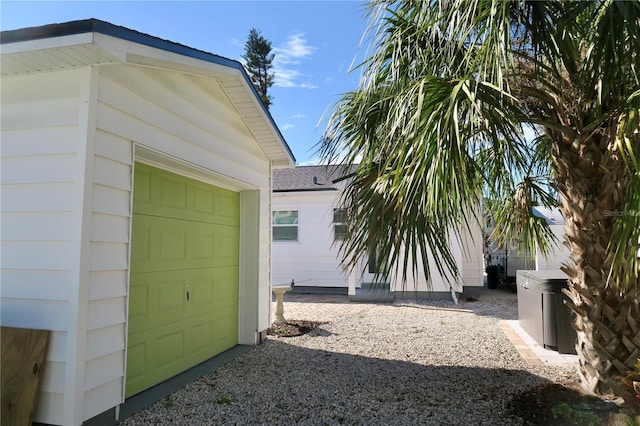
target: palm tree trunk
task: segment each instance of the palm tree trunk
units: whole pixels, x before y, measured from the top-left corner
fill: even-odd
[[[617,376],[624,375],[632,369],[640,355],[640,294],[637,286],[628,286],[629,290],[624,291],[608,283],[610,263],[607,249],[616,217],[628,213],[618,211],[628,178],[621,156],[616,152],[614,143],[606,136],[607,132],[605,128],[602,134],[592,135],[588,142],[556,138],[554,168],[557,174],[556,184],[562,199],[561,210],[565,220],[565,243],[571,251],[570,262],[562,269],[569,275],[568,305],[576,314],[574,326],[577,332],[577,351],[579,358],[579,372],[583,386],[589,392],[600,395],[614,393],[617,386]]]

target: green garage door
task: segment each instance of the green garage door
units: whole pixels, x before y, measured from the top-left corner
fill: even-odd
[[[173,376],[237,344],[238,324],[239,194],[138,163],[135,168],[129,302],[126,396],[130,396]]]

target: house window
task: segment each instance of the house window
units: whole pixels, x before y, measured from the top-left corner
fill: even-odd
[[[294,210],[287,210],[285,211],[273,211],[272,226],[273,241],[298,241],[298,211]]]
[[[337,240],[344,240],[346,236],[347,232],[346,215],[346,209],[335,208],[333,211],[333,216],[334,238]]]

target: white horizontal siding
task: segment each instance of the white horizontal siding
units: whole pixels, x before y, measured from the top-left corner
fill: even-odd
[[[1,249],[2,253],[2,262],[3,268],[11,269],[38,270],[68,270],[74,267],[74,259],[70,258],[69,253],[72,248],[72,241],[31,241],[2,241]],[[24,288],[25,295],[31,295],[33,291],[29,288]]]
[[[49,154],[47,155],[37,155],[14,157],[2,157],[1,165],[2,171],[2,185],[9,184],[57,183],[68,182],[73,182],[75,179],[76,160],[74,154]]]
[[[77,98],[46,100],[27,102],[23,102],[19,104],[13,104],[8,108],[2,112],[2,127],[6,130],[12,130],[34,128],[44,128],[62,126],[74,126],[77,122],[79,108]]]
[[[124,269],[120,270],[113,270],[91,271],[89,281],[89,300],[93,300],[108,299],[116,297],[125,297],[127,291],[128,273],[128,269]]]
[[[57,424],[76,422],[79,403],[85,420],[115,406],[122,401],[126,332],[126,306],[133,157],[133,143],[181,160],[199,170],[212,171],[215,178],[222,177],[241,189],[260,189],[259,237],[259,257],[269,259],[270,164],[267,157],[215,79],[138,68],[114,66],[100,71],[95,129],[92,119],[92,68],[3,78],[2,97],[2,185],[2,211],[12,228],[2,243],[2,325],[53,329],[46,363],[51,366],[38,405],[34,421]],[[258,278],[259,311],[253,322],[245,327],[266,329],[269,324],[269,262],[260,261]],[[79,398],[74,386],[76,379],[85,386],[84,396]],[[87,263],[79,264],[78,254],[81,246]],[[88,275],[88,288],[78,288],[78,276],[83,283]],[[87,182],[78,179],[86,169],[89,173]],[[5,297],[5,279],[12,282]],[[69,358],[80,362],[67,365]],[[85,354],[77,353],[78,348],[85,348]],[[78,326],[78,317],[87,323]],[[90,163],[84,163],[87,152]],[[81,210],[89,205],[92,211]]]
[[[2,325],[52,330],[45,363],[43,380],[38,399],[35,421],[63,425],[65,408],[73,396],[64,397],[68,390],[70,342],[68,333],[73,322],[77,321],[77,306],[71,301],[78,290],[78,219],[81,213],[77,197],[84,183],[79,178],[83,159],[78,156],[87,140],[80,130],[80,118],[85,104],[81,99],[81,85],[87,73],[86,69],[26,76],[4,77],[2,82],[1,135],[3,144],[1,164],[2,224]]]
[[[73,216],[70,212],[50,211],[45,213],[33,211],[21,212],[3,212],[2,219],[2,236],[3,240],[16,241],[60,241],[68,239],[73,225]]]
[[[470,221],[470,229],[466,231],[461,241],[462,249],[460,264],[461,274],[461,278],[464,286],[484,286],[483,269],[484,265],[483,258],[484,254],[483,251],[484,243],[480,224],[474,221]]]
[[[3,182],[0,186],[3,213],[7,212],[26,213],[40,212],[47,214],[54,212],[67,211],[73,210],[73,194],[74,186],[70,183],[49,183],[39,182],[27,184],[13,185],[8,185]],[[2,170],[2,180],[5,176],[5,170]],[[3,233],[5,228],[4,224],[2,224]]]
[[[90,265],[90,271],[98,271],[117,270],[128,269],[128,244],[105,242],[91,242]]]
[[[67,330],[69,318],[69,305],[67,301],[59,300],[47,300],[31,298],[8,298],[3,295],[2,302],[1,322],[3,326],[13,327],[63,331]]]
[[[3,105],[37,102],[49,100],[66,99],[79,96],[80,90],[78,82],[83,73],[82,69],[69,71],[52,72],[44,74],[34,75],[10,76],[3,77],[1,98]]]
[[[269,168],[267,172],[266,181],[261,186],[259,197],[259,206],[258,219],[259,223],[258,252],[258,310],[257,314],[258,318],[257,330],[260,332],[265,330],[271,326],[271,287],[272,281],[271,258],[271,226],[270,222],[271,214],[271,172]]]
[[[88,335],[87,344],[87,360],[90,361],[94,359],[117,353],[123,353],[125,346],[124,334],[125,332],[125,323],[118,323],[113,325],[92,330]]]
[[[3,129],[2,138],[2,157],[8,157],[71,154],[75,153],[75,137],[77,130],[75,126],[61,126],[57,127],[32,128],[12,130]]]
[[[105,70],[100,86],[101,102],[98,117],[98,127],[105,131],[199,165],[211,170],[215,170],[227,176],[239,178],[246,182],[256,182],[268,178],[269,169],[266,157],[257,147],[256,141],[250,138],[248,130],[242,132],[238,130],[241,125],[236,111],[226,98],[216,82],[209,79],[182,76],[176,73],[155,72],[167,85],[161,86],[138,83],[140,76],[147,76],[150,72],[136,69],[122,73],[115,67]],[[197,110],[201,117],[196,119],[197,123],[193,122],[194,105],[198,105]],[[188,86],[207,87],[207,90],[193,90]],[[179,87],[179,93],[167,87]],[[184,98],[186,93],[196,98]],[[117,128],[112,127],[114,123],[120,123]],[[180,95],[184,100],[173,99]]]
[[[67,333],[62,331],[52,331],[50,335],[49,343],[47,351],[47,360],[50,362],[66,362],[67,342]]]
[[[123,379],[120,377],[89,390],[85,392],[84,397],[83,418],[89,419],[97,415],[118,405],[122,402],[118,396],[123,388]],[[120,363],[124,363],[123,359]]]
[[[124,366],[123,351],[109,353],[106,355],[92,359],[87,361],[87,373],[85,376],[84,390],[89,391],[97,388],[106,383],[122,378],[124,375]]]
[[[44,368],[40,384],[40,392],[53,393],[64,393],[65,373],[65,362],[47,362]]]
[[[294,279],[299,286],[337,287],[348,287],[348,271],[344,271],[339,252],[339,244],[334,243],[333,228],[333,210],[338,196],[337,192],[296,192],[292,193],[276,193],[273,197],[273,210],[297,210],[299,221],[298,242],[273,242],[273,284],[285,284]],[[465,255],[458,241],[452,240],[452,248],[460,273],[461,282],[468,285],[482,285],[482,243],[480,229],[474,229],[473,243],[469,234],[463,237],[469,244]],[[428,286],[423,272],[420,268],[415,276],[410,275],[404,288],[411,291],[449,291],[450,280],[438,273],[433,256],[429,255],[429,265],[431,276],[431,287]],[[359,282],[371,280],[374,275],[366,273],[368,267],[364,262],[356,272],[356,278]],[[403,285],[398,274],[393,274],[391,280],[396,291],[400,291]],[[451,281],[451,285],[457,288],[455,283]]]
[[[132,186],[131,177],[131,164],[126,164],[102,156],[96,155],[95,157],[94,170],[94,183],[100,185],[121,190],[130,191]]]
[[[93,194],[91,211],[88,304],[87,313],[87,337],[85,355],[84,399],[83,419],[89,419],[121,403],[125,366],[126,312],[129,258],[130,224],[133,159],[133,145],[131,141],[97,128],[94,141],[94,158],[92,182]]]
[[[124,376],[130,228],[133,157],[133,143],[204,170],[212,170],[214,181],[218,175],[242,189],[260,189],[261,226],[259,256],[269,259],[269,239],[261,237],[269,232],[269,162],[215,80],[140,68],[114,66],[100,70],[96,124],[90,247],[88,324],[84,405],[84,417],[89,418],[121,402]],[[259,270],[260,293],[265,300],[260,305],[267,306],[259,325],[265,329],[269,326],[268,307],[269,267],[268,260]],[[251,323],[251,331],[257,326]]]
[[[98,329],[104,327],[108,327],[114,325],[125,323],[126,313],[125,298],[121,297],[115,297],[117,298],[95,300],[89,302],[88,322],[87,327],[90,330]]]
[[[33,420],[36,422],[58,425],[64,424],[64,393],[58,393],[40,392],[38,396],[38,401]],[[45,371],[48,366],[45,365]]]
[[[1,272],[2,292],[2,298],[17,299],[54,300],[65,301],[72,287],[72,279],[70,270],[50,270],[20,269],[9,269],[5,267]],[[29,288],[29,292],[25,292],[25,288]]]
[[[546,258],[538,248],[537,248],[535,262],[536,270],[559,270],[561,266],[569,261],[570,251],[563,243],[564,237],[564,225],[550,225],[550,229],[558,241],[557,246],[553,246],[551,253]]]
[[[119,243],[128,244],[129,238],[129,219],[125,217],[113,215],[109,215],[98,213],[94,213],[92,219],[91,240],[95,241],[113,243]]]
[[[280,194],[273,194],[273,210],[297,210],[299,223],[298,228],[298,241],[293,242],[275,241],[272,246],[273,258],[273,284],[279,284],[290,283],[292,279],[300,286],[337,287],[347,287],[348,274],[343,270],[338,245],[334,244],[333,225],[333,208],[336,203],[338,192],[331,192],[307,192]]]
[[[98,185],[94,185],[93,191],[92,208],[93,212],[97,213],[112,214],[110,215],[129,217],[131,208],[130,194],[126,191]]]

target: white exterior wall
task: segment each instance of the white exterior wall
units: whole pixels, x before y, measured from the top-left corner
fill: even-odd
[[[469,220],[469,230],[463,234],[462,238],[460,243],[456,243],[460,248],[460,258],[459,262],[461,279],[463,286],[476,287],[480,287],[484,286],[484,257],[483,249],[484,243],[481,225],[475,220]],[[477,208],[476,214],[480,214],[481,209]]]
[[[458,241],[454,233],[450,233],[449,238],[453,256],[459,271],[459,279],[455,280],[448,276],[439,273],[433,254],[428,253],[429,267],[431,278],[431,287],[427,286],[427,282],[423,269],[418,269],[417,274],[410,274],[404,286],[399,274],[394,276],[391,281],[391,290],[400,292],[404,290],[410,292],[414,291],[423,292],[448,292],[452,289],[457,292],[463,292],[463,286],[483,286],[482,235],[480,225],[470,222],[470,230],[465,229]]]
[[[297,286],[332,287],[348,287],[348,274],[342,266],[338,245],[333,243],[333,208],[337,205],[338,191],[301,191],[273,193],[273,210],[297,210],[299,223],[298,242],[274,241],[272,246],[273,254],[273,284],[284,285],[290,283],[293,278]],[[467,286],[483,286],[482,259],[482,233],[479,225],[471,225],[471,232],[464,232],[463,239],[466,249],[452,237],[453,253],[460,271],[460,283],[450,283],[456,291],[462,291],[460,284]],[[449,281],[438,273],[433,256],[429,253],[429,263],[432,276],[432,291],[441,292],[450,292]],[[417,275],[410,277],[403,288],[408,291],[428,291],[424,274],[420,268]],[[354,272],[355,287],[359,287],[363,283],[372,282],[374,275],[368,273],[368,264],[364,260]],[[403,291],[401,279],[394,275],[391,279],[391,291]]]
[[[557,246],[553,247],[552,251],[546,258],[538,248],[536,253],[535,266],[535,270],[559,270],[561,266],[569,261],[570,251],[563,243],[564,237],[564,225],[549,225],[550,228],[557,240]]]
[[[2,78],[2,161],[1,165],[2,263],[1,323],[6,326],[52,330],[34,421],[58,424],[72,424],[72,414],[64,410],[73,410],[73,383],[79,379],[73,363],[77,355],[76,349],[83,341],[82,333],[77,329],[80,299],[79,280],[81,273],[79,254],[82,236],[82,228],[86,134],[80,122],[86,122],[87,109],[80,106],[89,99],[90,69]]]
[[[274,285],[284,285],[289,284],[293,278],[297,286],[330,287],[347,287],[347,274],[342,268],[339,255],[338,244],[334,244],[333,225],[333,209],[336,203],[337,191],[310,191],[306,192],[292,192],[274,193],[272,197],[272,210],[298,210],[298,241],[274,241],[272,245],[273,257],[272,264]]]
[[[96,151],[105,150],[116,140],[128,146],[128,152],[132,152],[135,143],[136,160],[205,181],[212,184],[241,192],[241,234],[241,251],[253,253],[248,257],[241,253],[239,344],[256,344],[256,329],[263,330],[270,325],[269,210],[270,178],[270,162],[215,79],[185,75],[180,73],[127,66],[103,68],[98,88],[99,98],[97,120],[98,134],[104,136],[96,143]],[[111,179],[123,183],[111,189],[122,192],[112,194],[121,201],[130,200],[130,189],[125,186],[132,172],[130,159],[125,157],[126,148],[122,146],[122,157],[115,161],[103,159],[96,155],[96,165],[100,160]],[[104,314],[115,311],[127,313],[126,296],[109,301],[114,306]],[[122,399],[121,386],[117,395],[108,380],[102,384],[105,392]],[[246,221],[257,222],[257,235],[245,233]],[[120,247],[111,244],[103,248],[110,251],[108,256],[121,257]],[[101,181],[95,183],[96,188],[106,185]],[[116,379],[123,380],[124,373]],[[122,326],[121,331],[126,334],[126,329]],[[104,401],[103,397],[94,400]]]
[[[76,425],[121,403],[124,399],[127,302],[133,162],[139,161],[241,192],[241,251],[239,343],[255,344],[257,331],[267,329],[270,323],[270,162],[215,78],[121,65],[2,78],[2,325],[53,330],[47,356],[35,422]]]

